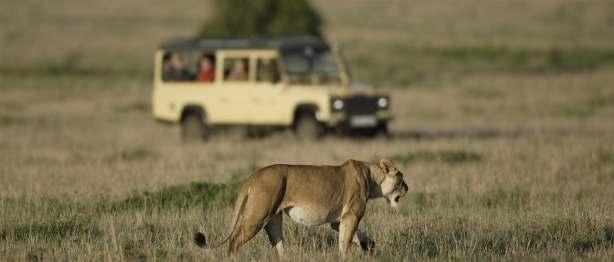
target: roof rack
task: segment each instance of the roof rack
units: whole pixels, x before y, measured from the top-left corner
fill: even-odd
[[[325,40],[316,36],[300,35],[298,36],[270,37],[242,38],[195,38],[173,39],[162,43],[159,48],[169,51],[214,51],[220,49],[279,49],[283,51],[301,49],[308,47],[319,49],[329,49],[328,45]]]

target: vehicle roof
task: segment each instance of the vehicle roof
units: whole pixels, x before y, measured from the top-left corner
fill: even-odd
[[[160,46],[161,49],[169,51],[214,51],[220,49],[278,49],[282,51],[301,50],[306,47],[310,47],[316,49],[328,49],[328,45],[323,38],[313,36],[303,35],[301,36],[269,37],[245,38],[201,38],[173,39],[163,42]]]

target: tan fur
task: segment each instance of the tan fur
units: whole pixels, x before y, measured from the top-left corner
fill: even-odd
[[[311,225],[330,224],[333,229],[339,232],[339,249],[344,258],[351,241],[360,245],[363,250],[370,251],[375,243],[362,231],[358,230],[358,225],[364,214],[368,199],[384,197],[392,207],[397,207],[399,198],[405,195],[408,189],[403,177],[390,160],[382,159],[377,165],[354,160],[349,160],[339,166],[277,165],[268,166],[257,171],[244,182],[240,190],[235,207],[234,225],[229,235],[223,242],[230,239],[228,253],[234,253],[264,227],[271,242],[279,255],[283,255],[282,213],[285,213],[296,222]],[[197,233],[197,238],[202,237],[201,247],[205,245],[203,233]]]

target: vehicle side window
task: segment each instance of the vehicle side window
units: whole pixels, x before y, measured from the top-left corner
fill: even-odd
[[[271,58],[267,59],[257,59],[257,73],[256,75],[257,81],[265,82],[276,83],[280,81],[280,76],[278,64],[276,59]]]
[[[162,75],[163,81],[175,82],[184,81],[191,81],[193,78],[192,74],[191,74],[186,61],[187,54],[180,52],[167,52],[163,57]]]
[[[174,51],[165,53],[163,57],[162,68],[162,80],[166,82],[187,82],[210,83],[215,80],[215,55],[210,52],[178,52]]]
[[[203,53],[202,52],[195,63],[196,69],[196,74],[195,81],[203,83],[204,82],[213,82],[215,79],[215,55],[208,53]]]
[[[249,81],[249,58],[226,58],[224,61],[224,81]]]

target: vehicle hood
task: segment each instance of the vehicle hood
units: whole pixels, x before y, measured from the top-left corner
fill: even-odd
[[[388,92],[378,91],[371,86],[360,84],[352,84],[348,86],[324,86],[318,87],[308,86],[294,85],[304,91],[308,91],[314,93],[326,94],[330,96],[343,98],[347,97],[360,96],[388,96]]]
[[[387,92],[379,91],[372,86],[360,83],[353,83],[348,86],[343,88],[339,88],[330,94],[336,96],[342,97],[363,96],[388,96]]]

